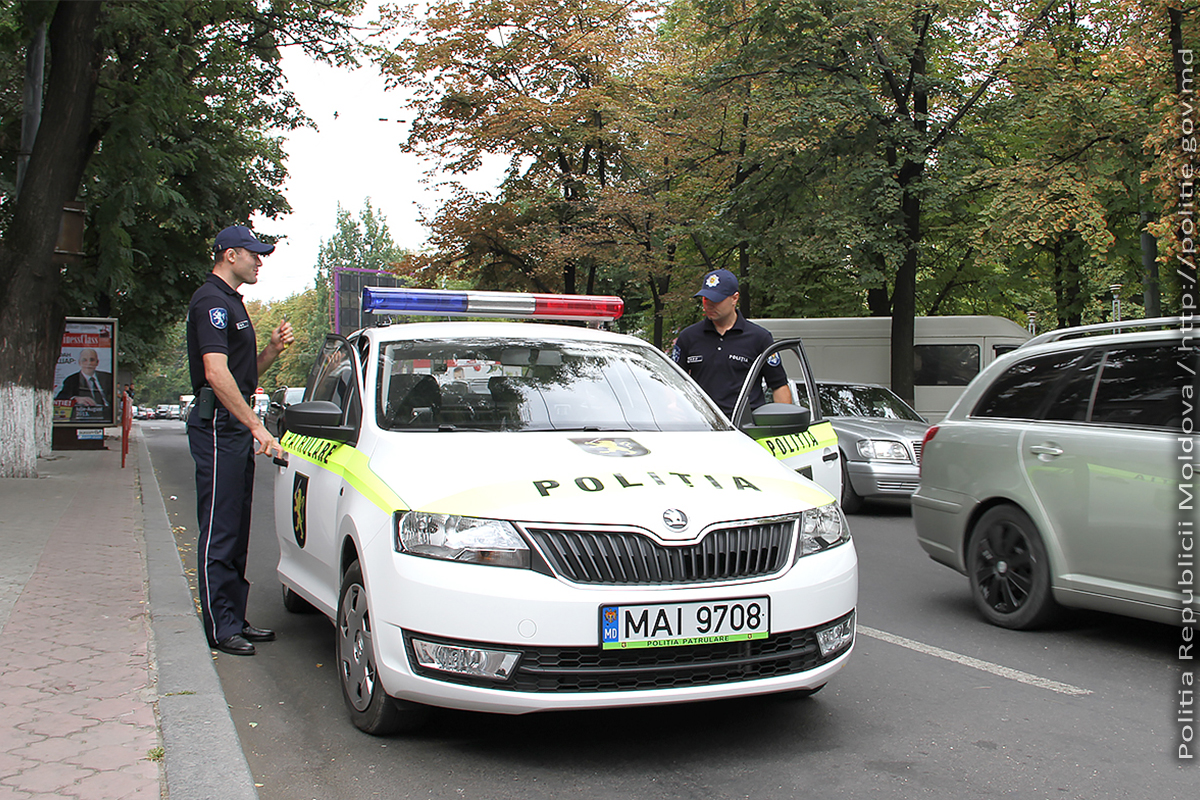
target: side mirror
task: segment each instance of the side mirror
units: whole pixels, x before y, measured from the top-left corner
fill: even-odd
[[[783,403],[768,403],[751,411],[753,423],[742,429],[753,438],[757,439],[767,436],[778,436],[805,432],[810,425],[812,416],[810,410],[801,406]]]
[[[308,436],[341,442],[354,441],[357,432],[353,428],[343,425],[343,410],[336,404],[329,401],[306,401],[289,406],[283,411],[286,429],[299,435]]]

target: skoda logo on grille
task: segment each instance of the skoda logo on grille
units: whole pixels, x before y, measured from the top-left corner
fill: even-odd
[[[687,517],[681,510],[672,508],[663,512],[663,521],[670,530],[680,531],[686,528],[688,523]]]

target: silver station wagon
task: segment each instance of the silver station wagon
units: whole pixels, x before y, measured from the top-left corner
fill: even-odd
[[[1098,610],[1179,625],[1187,603],[1195,614],[1195,595],[1180,590],[1180,540],[1194,530],[1196,513],[1186,491],[1184,457],[1194,452],[1195,343],[1185,344],[1179,319],[1102,324],[1055,331],[1035,338],[992,364],[972,382],[948,415],[925,435],[919,488],[913,497],[913,516],[921,547],[934,559],[968,576],[975,606],[990,623],[1009,628],[1034,628],[1050,622],[1065,606]]]

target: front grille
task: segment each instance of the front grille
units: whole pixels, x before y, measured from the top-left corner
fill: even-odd
[[[410,661],[418,675],[437,680],[494,689],[533,693],[611,692],[667,689],[728,684],[802,673],[840,657],[845,648],[822,657],[814,629],[771,634],[768,639],[734,643],[619,650],[605,650],[599,647],[573,648],[546,647],[516,648],[506,645],[478,645],[507,651],[520,650],[521,656],[517,669],[509,680],[500,682],[461,676],[421,667],[413,656],[410,631],[404,633]],[[844,619],[838,620],[819,627],[828,627]]]
[[[750,578],[776,573],[786,565],[791,556],[795,520],[714,530],[696,544],[662,545],[637,532],[620,531],[529,529],[529,533],[556,574],[576,583],[614,585],[690,584]]]

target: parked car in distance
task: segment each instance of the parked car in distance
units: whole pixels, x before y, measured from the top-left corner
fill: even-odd
[[[898,499],[907,500],[917,488],[921,445],[929,423],[889,388],[875,384],[828,382],[818,381],[818,390],[823,415],[831,421],[838,438],[843,474],[841,504],[845,513],[857,513],[867,500]]]
[[[1179,457],[1196,449],[1187,399],[1195,394],[1196,349],[1184,346],[1180,319],[1158,319],[1087,326],[1045,333],[998,360],[975,379],[945,418],[926,433],[919,486],[913,497],[913,517],[920,545],[933,559],[967,575],[976,607],[989,622],[1006,628],[1027,629],[1049,624],[1065,606],[1098,610],[1181,626],[1184,607],[1178,558],[1183,532],[1192,530],[1195,510],[1179,510],[1190,493]],[[1197,611],[1193,592],[1187,590],[1191,614]]]
[[[279,387],[270,396],[270,400],[264,416],[264,424],[268,431],[277,438],[281,438],[286,432],[286,425],[284,421],[284,412],[287,407],[303,400],[305,388],[301,387]]]

